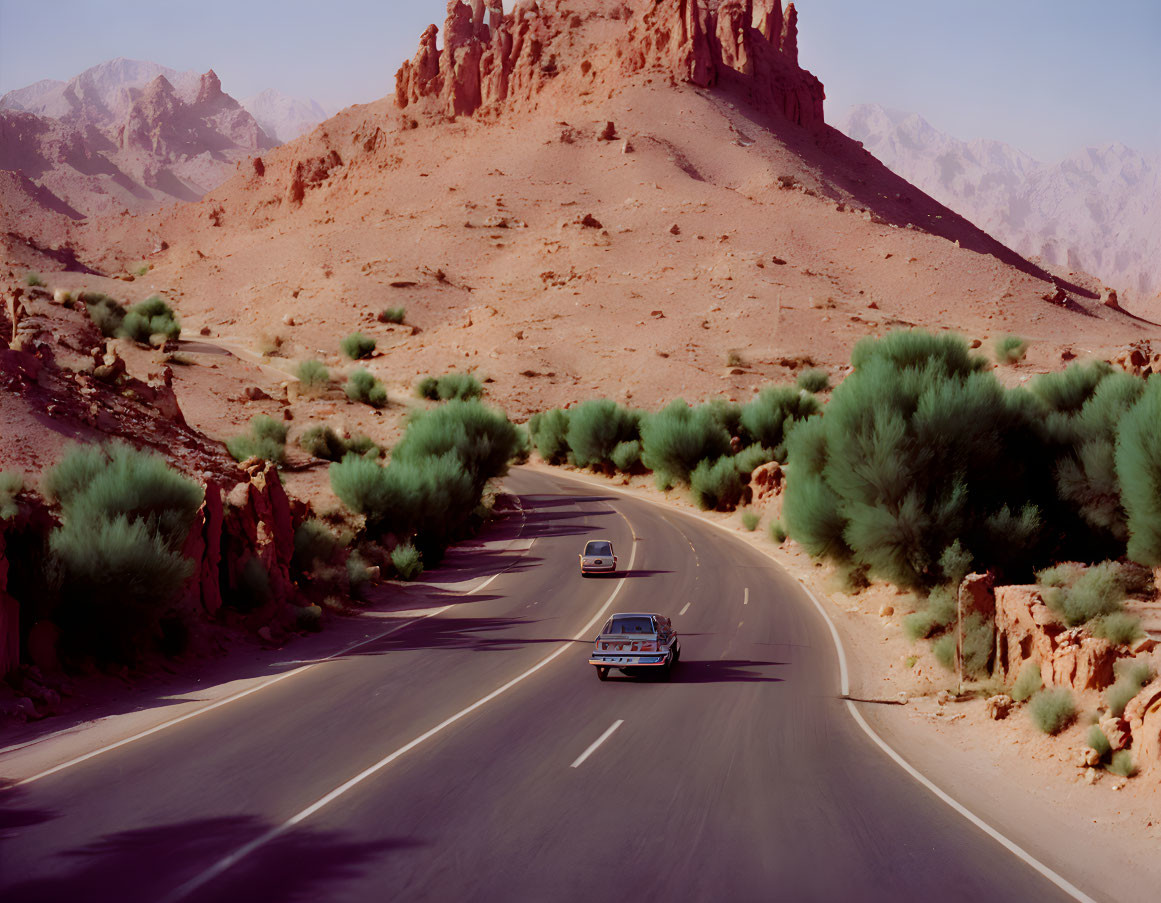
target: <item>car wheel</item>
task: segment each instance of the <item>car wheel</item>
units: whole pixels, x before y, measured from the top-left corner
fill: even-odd
[[[679,643],[674,649],[673,653],[672,664],[676,664],[680,659],[681,649]]]
[[[600,681],[604,681],[607,679],[609,670],[611,670],[607,667],[601,667],[597,666],[596,669],[597,676]]]
[[[668,662],[658,670],[658,679],[663,682],[669,682],[672,666],[672,662]]]

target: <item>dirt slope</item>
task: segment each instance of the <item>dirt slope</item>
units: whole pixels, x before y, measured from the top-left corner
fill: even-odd
[[[603,2],[523,6],[489,31],[464,3],[453,7],[448,26],[457,37],[440,51],[430,31],[411,66],[433,79],[401,111],[391,99],[346,110],[310,134],[250,163],[202,201],[145,216],[105,221],[78,230],[87,260],[110,272],[147,258],[183,313],[231,335],[279,334],[290,356],[335,355],[338,339],[358,327],[380,337],[382,353],[370,368],[394,382],[410,383],[420,374],[467,367],[493,379],[491,396],[519,412],[603,393],[650,405],[677,395],[739,397],[809,361],[838,368],[858,337],[908,325],[955,329],[984,340],[1014,331],[1033,340],[1033,362],[1056,365],[1063,345],[1077,354],[1109,354],[1157,329],[1099,304],[1091,292],[1050,277],[895,175],[850,140],[812,117],[810,78],[780,44],[772,52],[754,27],[731,50],[726,13],[749,17],[778,4],[723,3],[717,20],[693,21],[676,0],[634,8]],[[385,333],[373,320],[387,306],[404,306],[420,334]],[[505,96],[480,75],[489,64],[507,68]],[[504,40],[540,41],[536,57]],[[744,365],[726,367],[728,352],[736,351]]]

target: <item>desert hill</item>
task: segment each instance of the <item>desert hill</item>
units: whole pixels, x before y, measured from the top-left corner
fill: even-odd
[[[44,82],[0,96],[0,169],[20,173],[49,191],[82,217],[150,209],[175,200],[194,201],[226,178],[238,161],[276,145],[242,106],[222,90],[216,73],[179,73],[156,64],[120,59],[94,67],[68,82]]]
[[[311,130],[321,122],[328,118],[328,114],[320,104],[312,99],[291,97],[272,88],[242,100],[241,104],[256,120],[266,134],[279,143],[288,142]]]
[[[797,11],[774,0],[733,0],[711,10],[671,0],[635,4],[547,0],[506,12],[494,1],[450,4],[441,48],[434,25],[397,76],[395,97],[344,111],[305,137],[255,158],[199,203],[84,225],[75,232],[84,260],[104,272],[121,272],[145,258],[154,266],[140,292],[164,291],[187,319],[212,334],[250,342],[276,337],[287,361],[311,356],[336,364],[338,339],[358,328],[380,339],[372,370],[403,392],[422,374],[467,368],[490,380],[490,396],[517,413],[603,393],[649,406],[678,395],[741,397],[810,363],[840,368],[857,338],[908,325],[957,330],[986,341],[1013,331],[1033,340],[1032,360],[1048,367],[1071,355],[1110,355],[1156,330],[1100,302],[1095,293],[1053,278],[907,182],[823,120],[823,85],[797,61]],[[402,306],[418,335],[377,324],[380,310]]]
[[[939,131],[920,116],[866,105],[850,109],[838,123],[838,129],[858,140],[890,168],[1021,253],[1043,259],[1046,264],[1091,272],[1119,291],[1124,303],[1150,309],[1147,304],[1161,289],[1161,156],[1140,153],[1120,144],[1086,148],[1050,165],[997,141],[962,141]]]

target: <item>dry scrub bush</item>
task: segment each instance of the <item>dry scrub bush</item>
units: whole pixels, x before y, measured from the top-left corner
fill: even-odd
[[[351,373],[348,377],[344,390],[348,398],[353,401],[366,404],[373,408],[381,408],[387,406],[388,398],[386,389],[381,382],[365,369],[358,369]]]
[[[249,434],[230,438],[226,443],[227,449],[236,461],[241,462],[256,458],[280,465],[285,462],[285,446],[288,430],[288,425],[267,415],[257,415],[251,419]]]
[[[342,339],[340,345],[342,353],[351,360],[358,360],[368,358],[375,350],[378,343],[375,339],[367,336],[360,332],[355,332]]]
[[[1076,718],[1076,708],[1071,694],[1067,689],[1057,688],[1038,692],[1031,699],[1028,705],[1030,716],[1039,730],[1050,735],[1055,735],[1069,725]]]

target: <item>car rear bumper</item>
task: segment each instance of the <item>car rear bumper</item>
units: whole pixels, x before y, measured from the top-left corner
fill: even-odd
[[[589,658],[589,664],[598,667],[625,668],[659,668],[665,666],[669,658],[669,654],[654,654],[646,653],[635,655],[595,655]]]
[[[616,569],[615,565],[603,566],[588,566],[582,565],[580,569],[582,573],[589,574],[610,574],[614,573]]]

